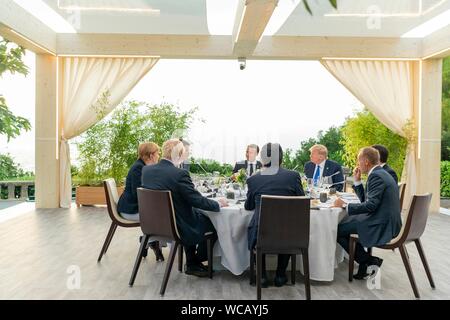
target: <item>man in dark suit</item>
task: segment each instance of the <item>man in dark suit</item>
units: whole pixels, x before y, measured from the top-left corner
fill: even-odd
[[[398,177],[396,173],[387,163],[389,153],[386,147],[382,145],[373,145],[372,147],[379,151],[380,157],[380,166],[390,174],[393,178],[398,185]]]
[[[261,195],[296,196],[304,196],[300,176],[298,172],[281,168],[283,157],[283,152],[281,146],[277,143],[268,143],[262,147],[261,157],[263,165],[262,171],[255,174],[247,180],[248,190],[247,198],[245,205],[245,210],[256,210],[248,228],[248,249],[252,251],[256,244],[258,229]],[[288,281],[285,273],[289,260],[289,255],[279,254],[276,275],[274,282],[276,286],[282,286]],[[265,264],[265,258],[263,255],[262,270],[262,285],[267,288],[268,285]]]
[[[165,142],[163,146],[163,159],[156,165],[144,167],[142,174],[142,184],[144,188],[155,190],[167,190],[171,191],[176,218],[176,222],[180,237],[186,253],[186,274],[194,275],[202,277],[208,276],[207,269],[202,262],[207,260],[207,255],[205,234],[211,232],[217,234],[209,218],[202,214],[198,209],[220,212],[220,207],[227,206],[226,200],[222,199],[216,201],[205,198],[195,189],[190,176],[187,171],[178,167],[181,162],[184,149],[182,142],[177,139],[173,139]]]
[[[342,168],[340,164],[334,161],[327,159],[328,155],[328,149],[323,145],[316,144],[310,148],[310,161],[305,164],[304,170],[306,177],[314,180],[314,183],[316,186],[322,177],[332,176],[332,180],[334,184],[332,187],[339,191],[343,190],[344,181],[344,177],[342,172]]]
[[[383,260],[377,257],[372,256],[364,250],[364,247],[370,248],[371,247],[385,244],[392,240],[400,231],[402,223],[400,213],[399,192],[398,187],[391,175],[382,168],[379,163],[379,154],[377,150],[371,147],[365,147],[359,152],[358,159],[358,166],[354,171],[354,176],[355,180],[354,189],[361,203],[349,203],[348,205],[340,198],[336,199],[334,205],[338,207],[347,207],[348,216],[342,220],[338,227],[337,241],[348,253],[349,249],[349,240],[351,234],[358,234],[358,242],[356,246],[355,259],[359,266],[358,273],[353,277],[356,279],[365,279],[368,277],[375,277],[376,273],[381,265]],[[366,188],[362,187],[361,178],[361,173],[368,174],[368,179]],[[369,273],[367,272],[371,266]]]
[[[246,173],[248,177],[252,176],[256,171],[261,169],[262,165],[261,162],[256,160],[256,158],[259,152],[259,148],[260,147],[255,144],[251,144],[247,146],[246,153],[246,160],[242,161],[236,163],[233,169],[233,174],[232,179],[234,180],[235,175],[239,170],[244,169],[246,170]]]

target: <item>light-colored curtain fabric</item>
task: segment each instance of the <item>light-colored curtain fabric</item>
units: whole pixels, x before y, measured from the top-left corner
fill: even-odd
[[[416,150],[417,140],[416,130],[413,125],[414,121],[414,61],[408,61],[335,60],[323,60],[322,63],[335,77],[339,81],[374,114],[376,118],[392,131],[408,139],[408,146],[402,178],[407,185],[405,196],[405,204],[409,204],[409,200],[416,190],[417,176]]]
[[[70,207],[71,199],[71,192],[70,151],[68,141],[82,133],[99,121],[116,107],[126,96],[139,81],[155,64],[159,60],[155,58],[105,58],[83,57],[66,57],[59,60],[62,68],[62,102],[60,120],[61,135],[60,154],[60,206],[65,208]]]

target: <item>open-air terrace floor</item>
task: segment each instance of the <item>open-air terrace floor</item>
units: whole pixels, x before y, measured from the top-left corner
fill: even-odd
[[[256,299],[256,288],[249,285],[247,272],[237,277],[227,271],[216,271],[213,280],[186,275],[178,272],[176,260],[164,298],[158,295],[165,268],[166,262],[156,262],[152,252],[144,259],[133,287],[129,287],[128,283],[138,248],[138,238],[141,228],[118,228],[107,253],[99,264],[97,258],[110,224],[110,219],[104,207],[83,207],[67,209],[34,210],[11,219],[0,222],[0,299],[174,299],[178,300],[191,299]],[[399,252],[374,249],[374,254],[384,259],[379,288],[370,289],[365,281],[347,282],[348,263],[346,259],[335,271],[334,282],[312,282],[312,299],[415,299],[404,267]],[[422,242],[437,288],[431,289],[414,244],[407,245],[415,277],[422,299],[450,299],[450,215],[436,214],[430,216]],[[262,299],[306,299],[302,275],[298,272],[296,284],[280,288],[270,287],[262,291]],[[73,278],[79,270],[79,289]],[[164,247],[163,251],[167,262],[168,250]]]

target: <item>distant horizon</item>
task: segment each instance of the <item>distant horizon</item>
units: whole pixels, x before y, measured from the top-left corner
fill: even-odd
[[[247,61],[247,68],[241,71],[236,60],[160,60],[123,101],[134,100],[155,104],[164,102],[177,104],[182,112],[198,106],[198,118],[205,119],[205,123],[194,123],[190,130],[188,139],[192,142],[192,156],[230,164],[244,159],[246,144],[255,143],[261,146],[268,142],[279,142],[284,149],[298,150],[302,141],[316,137],[319,131],[326,131],[332,126],[341,126],[347,117],[362,109],[362,104],[345,88],[317,61],[265,61],[253,60]],[[10,153],[25,171],[34,171],[35,71],[34,54],[27,51],[25,62],[30,68],[30,74],[26,78],[20,75],[5,75],[0,81],[0,94],[4,95],[8,105],[13,113],[29,119],[33,127],[31,132],[23,133],[19,138],[11,140],[8,145],[5,137],[0,137],[0,153]],[[77,164],[77,149],[71,144],[72,163]]]

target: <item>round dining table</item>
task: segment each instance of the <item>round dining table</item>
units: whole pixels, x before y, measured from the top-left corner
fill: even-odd
[[[254,212],[245,210],[243,202],[225,207],[221,208],[220,212],[203,211],[210,219],[217,231],[218,239],[214,248],[214,256],[220,256],[220,262],[223,267],[238,276],[250,267],[250,253],[248,249],[247,230]],[[346,211],[340,208],[328,208],[324,207],[311,209],[310,220],[310,234],[309,255],[310,279],[318,281],[333,281],[334,277],[334,270],[339,262],[343,261],[344,251],[336,242],[337,236],[337,228],[340,221],[347,215]],[[276,258],[267,256],[267,269],[271,270],[275,264]],[[300,271],[303,272],[302,267],[301,255],[297,255],[297,266],[300,266]]]

